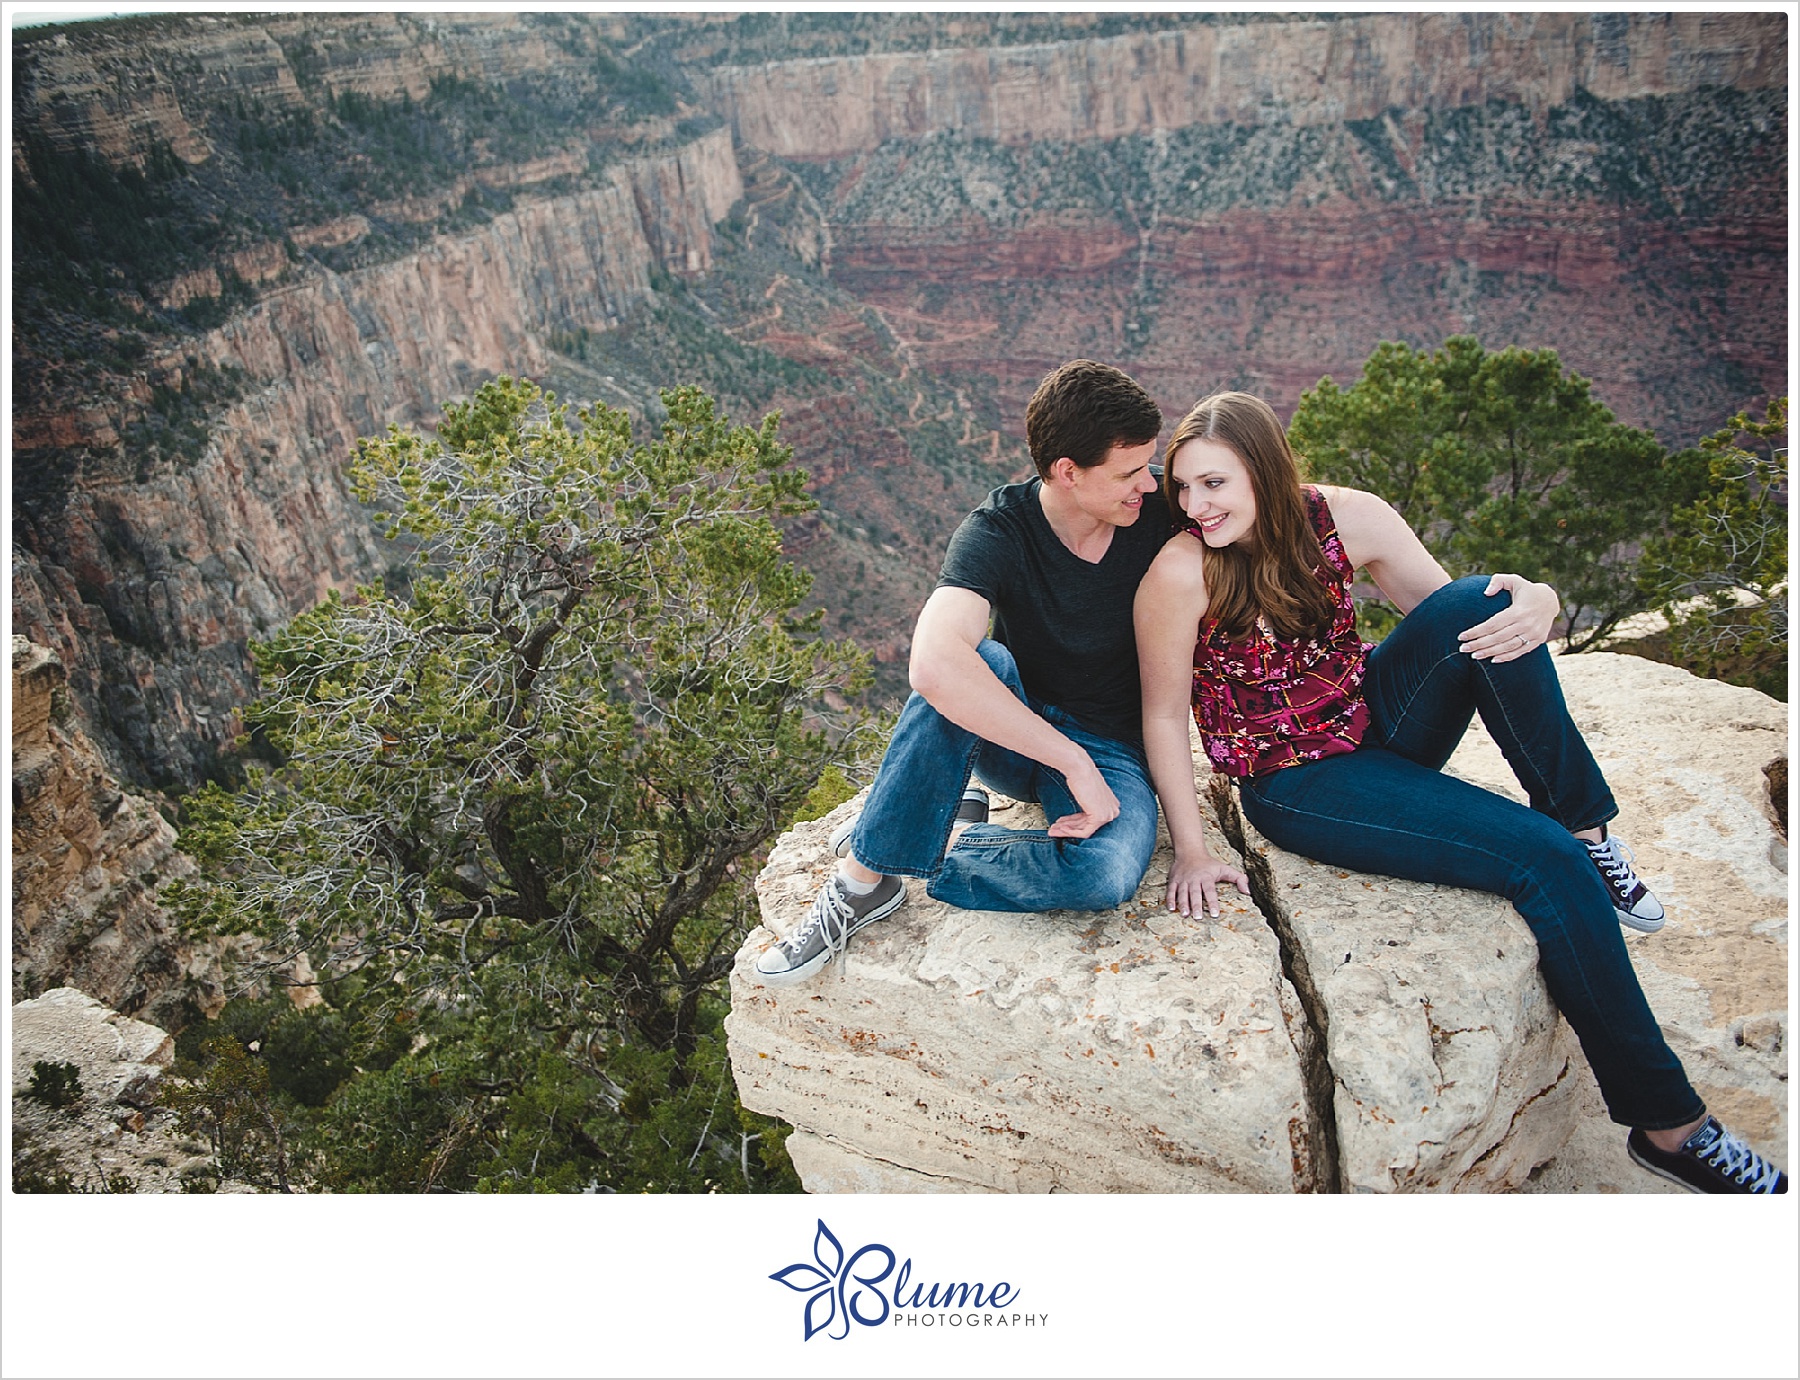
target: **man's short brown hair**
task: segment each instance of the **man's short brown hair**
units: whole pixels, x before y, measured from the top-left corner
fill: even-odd
[[[1163,420],[1158,406],[1137,382],[1115,367],[1086,359],[1077,359],[1061,365],[1043,379],[1028,404],[1026,415],[1027,445],[1040,477],[1048,480],[1050,466],[1065,455],[1083,469],[1100,464],[1115,445],[1139,445],[1156,440]]]

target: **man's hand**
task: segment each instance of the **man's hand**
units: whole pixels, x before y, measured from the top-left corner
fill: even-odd
[[[1167,908],[1189,918],[1202,912],[1215,918],[1220,914],[1217,892],[1227,882],[1233,883],[1243,895],[1250,895],[1247,877],[1244,872],[1221,860],[1209,855],[1191,859],[1176,858],[1171,862],[1166,891]]]
[[[1510,606],[1481,623],[1461,633],[1459,649],[1478,660],[1491,659],[1497,664],[1517,659],[1547,641],[1550,631],[1561,612],[1561,601],[1555,590],[1546,584],[1533,583],[1516,574],[1504,573],[1492,577],[1484,593],[1490,597],[1508,589],[1512,595]]]
[[[1082,764],[1073,771],[1064,771],[1065,781],[1079,808],[1078,812],[1063,816],[1051,823],[1047,831],[1052,838],[1087,838],[1119,815],[1120,807],[1115,795],[1090,757],[1082,751]]]

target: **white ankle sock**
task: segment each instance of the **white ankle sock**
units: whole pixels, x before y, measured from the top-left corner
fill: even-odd
[[[871,894],[879,884],[879,880],[866,883],[859,881],[850,876],[846,871],[839,869],[838,878],[841,886],[851,896],[865,896]]]

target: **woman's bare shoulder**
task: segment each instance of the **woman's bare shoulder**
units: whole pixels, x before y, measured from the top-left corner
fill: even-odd
[[[1204,548],[1202,543],[1188,532],[1178,532],[1167,541],[1151,564],[1150,573],[1176,585],[1194,585],[1204,590]]]
[[[1385,499],[1374,493],[1349,487],[1332,485],[1315,485],[1330,510],[1334,524],[1347,544],[1356,543],[1359,538],[1368,537],[1379,540],[1391,535],[1394,525],[1401,522],[1397,513]]]
[[[1379,496],[1363,490],[1334,484],[1313,484],[1335,515],[1342,510],[1357,512],[1364,510],[1369,504],[1387,505]]]
[[[1157,554],[1139,585],[1134,611],[1140,647],[1147,637],[1155,640],[1160,630],[1184,630],[1190,652],[1193,648],[1193,627],[1206,613],[1206,549],[1186,533],[1175,533]]]

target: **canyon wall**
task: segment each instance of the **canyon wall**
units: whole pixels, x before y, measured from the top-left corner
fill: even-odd
[[[199,1014],[215,1015],[226,999],[222,954],[227,946],[214,941],[195,944],[181,938],[156,896],[162,882],[191,875],[195,865],[175,848],[175,831],[149,800],[119,790],[86,737],[71,720],[62,667],[50,650],[15,636],[12,647],[12,1001],[75,984],[109,1004],[177,1028]]]
[[[1722,86],[1756,89],[1785,83],[1785,22],[1782,16],[1684,13],[1659,15],[1479,14],[1370,15],[1299,23],[1258,23],[999,49],[870,54],[714,69],[696,80],[745,143],[788,158],[833,158],[874,149],[886,142],[951,134],[1000,142],[1111,139],[1198,124],[1328,124],[1377,118],[1389,110],[1445,109],[1494,101],[1546,110],[1583,91],[1604,100]]]
[[[130,773],[163,784],[200,775],[237,730],[235,712],[254,690],[244,647],[335,589],[379,575],[383,562],[372,529],[349,493],[341,470],[357,437],[428,422],[442,399],[468,393],[495,374],[541,376],[547,364],[546,333],[571,322],[614,322],[648,294],[653,269],[705,273],[712,263],[712,226],[742,194],[728,136],[720,129],[666,155],[627,160],[609,170],[604,187],[523,204],[470,234],[435,239],[421,253],[343,275],[325,271],[270,293],[247,311],[187,343],[162,366],[180,373],[181,358],[244,370],[245,388],[218,416],[198,458],[163,463],[147,475],[118,445],[136,399],[79,411],[20,409],[14,420],[17,464],[30,467],[37,446],[85,447],[84,460],[53,501],[25,514],[13,574],[14,625],[64,658],[83,715]]]
[[[714,70],[706,88],[745,142],[809,164],[828,230],[831,280],[879,308],[918,364],[947,376],[988,378],[1000,413],[1016,417],[1037,379],[1062,359],[1080,353],[1123,363],[1174,413],[1217,386],[1257,390],[1285,413],[1324,374],[1346,382],[1381,339],[1433,347],[1452,334],[1557,351],[1622,419],[1684,445],[1763,396],[1786,392],[1785,20],[1775,15],[1412,15],[1231,26],[996,50],[890,53]]]
[[[349,92],[377,99],[425,98],[435,77],[470,77],[496,82],[568,64],[548,31],[519,14],[341,14],[324,25],[311,16],[164,15],[119,25],[64,30],[48,43],[33,43],[31,63],[22,66],[14,120],[65,148],[88,148],[115,162],[141,162],[154,143],[165,142],[186,162],[202,162],[214,152],[199,113],[214,102],[242,97],[279,112],[308,105],[310,86],[330,97]]]
[[[1206,22],[1114,37],[776,60],[752,67],[687,62],[685,98],[664,118],[552,128],[540,157],[454,169],[437,183],[288,226],[292,250],[266,236],[145,290],[163,308],[223,296],[234,274],[256,300],[214,329],[156,341],[159,359],[119,384],[21,390],[13,426],[21,502],[13,594],[20,627],[66,661],[76,706],[102,750],[135,780],[187,783],[208,771],[252,688],[244,642],[390,561],[345,490],[340,467],[357,435],[430,421],[434,406],[499,371],[542,377],[564,365],[553,332],[593,331],[580,386],[604,390],[659,273],[685,279],[686,343],[642,368],[653,385],[691,380],[720,392],[737,344],[812,371],[775,403],[829,513],[796,531],[794,549],[844,606],[827,626],[875,645],[891,670],[954,514],[1021,466],[1022,404],[1046,369],[1076,354],[1120,362],[1174,414],[1217,385],[1256,389],[1285,411],[1324,373],[1346,382],[1382,338],[1433,346],[1452,333],[1557,350],[1624,419],[1680,444],[1786,384],[1785,18],[1779,14],[1371,15],[1287,22]],[[410,15],[174,16],[79,27],[33,42],[14,99],[21,131],[127,164],[165,145],[191,166],[231,162],[229,104],[332,118],[333,100],[425,101],[441,78],[495,83],[591,79],[595,36],[626,34],[631,16]],[[204,365],[243,370],[242,387],[207,419],[208,438],[181,459],[148,455],[129,438],[159,379],[176,383]],[[475,230],[423,231],[483,187],[516,193],[511,208]],[[704,50],[723,22],[702,19],[664,53]],[[387,261],[332,272],[337,250]],[[767,192],[746,198],[739,157]]]

